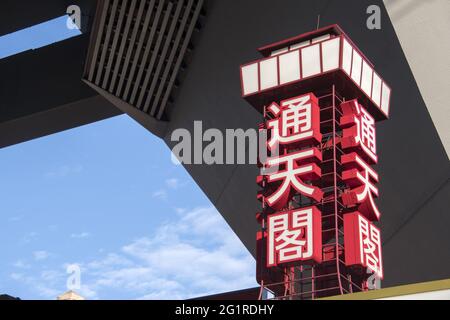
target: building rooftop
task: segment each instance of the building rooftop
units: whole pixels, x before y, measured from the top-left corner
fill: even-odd
[[[72,290],[70,290],[66,292],[57,297],[57,300],[85,300],[85,298],[81,296]]]

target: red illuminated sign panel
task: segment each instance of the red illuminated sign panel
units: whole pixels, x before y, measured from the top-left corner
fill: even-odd
[[[320,112],[315,94],[311,93],[282,101],[279,105],[274,102],[268,107],[268,112],[273,118],[267,121],[266,125],[270,134],[270,138],[267,145],[270,152],[278,151],[284,154],[269,158],[265,164],[266,169],[268,169],[267,180],[269,192],[266,196],[266,202],[268,206],[277,210],[283,208],[295,193],[298,193],[318,201],[322,200],[323,192],[318,188],[310,183],[321,177],[321,169],[317,164],[322,160],[321,153],[317,148],[310,148],[297,151],[290,151],[294,148],[321,141],[320,126]]]
[[[277,144],[284,145],[294,145],[313,141],[320,142],[322,137],[320,133],[320,111],[317,99],[314,94],[311,93],[282,101],[279,105],[275,102],[270,105],[267,110],[275,118],[267,121],[267,127],[271,134],[271,138],[268,143],[268,147],[272,151]]]
[[[340,121],[341,127],[344,128],[343,133],[343,138],[341,143],[343,149],[354,149],[363,156],[366,155],[371,163],[376,163],[378,159],[376,152],[376,138],[375,121],[373,117],[367,112],[365,108],[360,105],[356,99],[342,104],[341,107],[343,114]]]
[[[319,188],[311,185],[304,182],[304,180],[315,180],[321,176],[321,170],[314,161],[320,158],[320,152],[316,149],[308,149],[268,159],[265,167],[269,169],[275,166],[284,168],[279,171],[267,174],[267,182],[271,188],[276,182],[279,186],[272,187],[275,191],[269,195],[266,199],[267,204],[271,207],[277,209],[285,207],[287,202],[291,198],[294,190],[300,194],[313,198],[317,201],[321,200],[323,193]]]
[[[359,206],[359,211],[372,221],[378,221],[381,215],[375,203],[374,198],[378,196],[378,189],[375,185],[378,180],[378,174],[356,153],[342,155],[341,163],[349,169],[342,173],[342,178],[351,188],[350,190],[342,195],[343,204],[349,207],[355,207]]]
[[[365,267],[377,274],[380,279],[383,279],[383,270],[381,248],[381,241],[380,230],[369,221],[357,212],[344,215],[345,258],[346,264],[347,266],[357,265]]]
[[[267,242],[267,266],[270,267],[298,261],[308,261],[321,262],[322,258],[321,252],[322,240],[321,213],[317,208],[313,207],[279,213],[272,215],[268,218],[268,227],[267,231],[268,235]]]

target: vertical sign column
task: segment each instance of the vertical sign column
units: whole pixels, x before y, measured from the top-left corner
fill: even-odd
[[[342,195],[342,203],[353,212],[344,214],[344,226],[345,260],[347,266],[358,266],[366,268],[377,275],[381,280],[383,276],[383,268],[382,263],[380,230],[372,223],[380,220],[381,214],[375,203],[374,198],[378,197],[379,193],[376,184],[378,180],[378,173],[370,166],[377,163],[378,159],[376,145],[376,135],[375,120],[357,100],[351,100],[340,105],[343,115],[340,120],[340,124],[343,130],[341,146],[345,153],[341,158],[341,162],[344,167],[342,178],[349,188]]]
[[[267,270],[274,267],[279,267],[283,268],[301,264],[313,264],[322,262],[322,231],[321,212],[314,204],[322,201],[323,191],[316,185],[321,177],[320,163],[323,157],[318,147],[323,139],[320,130],[320,110],[316,96],[310,93],[278,102],[274,102],[266,108],[264,122],[260,127],[268,130],[269,138],[266,146],[270,157],[262,164],[263,174],[256,179],[262,190],[259,195],[263,209],[258,216],[263,231],[258,234],[257,238],[265,243],[260,244],[260,254],[262,254],[262,248],[266,248],[265,259],[258,259],[258,270]],[[292,201],[294,197],[303,197],[309,199],[310,204],[306,206],[296,205]]]

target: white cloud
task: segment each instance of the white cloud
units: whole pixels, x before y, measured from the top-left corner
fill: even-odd
[[[17,260],[17,261],[13,263],[13,266],[20,269],[29,269],[30,267],[29,263],[28,265],[24,260]]]
[[[13,216],[9,218],[8,221],[13,222],[17,222],[22,220],[23,218],[23,216]]]
[[[158,227],[153,235],[137,239],[123,246],[116,252],[111,252],[98,259],[77,263],[81,269],[81,289],[77,292],[89,299],[110,297],[116,294],[133,299],[183,299],[241,289],[256,286],[255,275],[255,261],[237,237],[230,229],[218,212],[212,206],[184,212],[182,216],[178,215],[172,220]],[[50,296],[59,288],[58,294],[65,292],[65,282],[68,275],[60,270],[65,270],[65,266],[53,273],[50,269],[26,280],[34,285],[42,296]],[[24,277],[16,276],[16,280],[24,282]],[[35,254],[35,257],[49,256],[44,254]],[[59,278],[59,287],[54,285]]]
[[[11,273],[10,278],[18,282],[22,283],[35,290],[41,298],[46,299],[55,299],[61,292],[56,288],[55,284],[58,279],[52,278],[47,277],[47,279],[41,278],[43,277],[28,276],[22,273]]]
[[[71,234],[71,238],[79,239],[83,239],[87,238],[91,236],[90,233],[86,232],[83,232],[79,233],[75,233]]]
[[[81,288],[78,290],[76,290],[78,294],[79,294],[86,299],[89,299],[94,300],[98,299],[97,293],[93,290],[87,285],[81,285]]]
[[[171,221],[160,226],[152,236],[138,239],[122,247],[120,252],[107,255],[102,259],[85,264],[83,270],[84,283],[101,298],[103,292],[110,292],[114,290],[126,291],[137,299],[182,299],[257,286],[254,277],[255,262],[238,238],[229,228],[218,212],[212,207],[200,208],[184,213],[182,218],[177,221]]]
[[[187,211],[187,209],[185,208],[174,208],[175,212],[179,215],[181,215]]]
[[[167,186],[168,187],[172,189],[177,189],[184,185],[179,181],[181,180],[174,178],[170,178],[172,179],[167,179],[165,182]]]
[[[57,168],[54,170],[47,172],[43,175],[47,178],[64,178],[70,175],[78,174],[82,172],[83,170],[84,169],[82,165],[77,164],[75,165],[62,165]]]
[[[23,274],[19,273],[11,273],[10,276],[13,280],[22,280],[24,278]]]
[[[130,266],[134,264],[128,259],[118,254],[114,253],[110,253],[101,259],[89,262],[86,266],[89,270],[105,270],[112,267],[117,267]]]
[[[39,235],[38,233],[33,231],[34,232],[30,232],[24,235],[20,241],[20,244],[27,244],[35,240]]]
[[[100,287],[119,285],[136,292],[143,292],[142,299],[179,299],[240,289],[255,286],[254,274],[255,262],[238,238],[229,228],[218,212],[213,207],[196,209],[186,213],[178,222],[171,222],[160,226],[153,236],[138,239],[123,247],[122,251],[129,259],[134,261],[135,265],[104,273],[98,281]],[[163,282],[164,286],[155,284]]]
[[[168,196],[167,191],[163,189],[156,191],[152,194],[153,199],[154,198],[156,198],[162,200],[167,200]]]
[[[37,293],[37,295],[43,299],[47,299],[54,300],[58,296],[68,290],[66,283],[69,274],[65,273],[67,265],[57,270],[52,270],[46,269],[39,273],[34,273],[31,275],[27,275],[23,273],[11,273],[9,278],[26,285]],[[80,289],[75,291],[88,299],[98,299],[96,292],[92,290],[87,284],[82,284]],[[25,299],[28,297],[20,297]]]
[[[61,271],[51,270],[43,270],[40,275],[43,280],[53,283],[56,282],[59,278],[64,277],[64,275]]]
[[[46,251],[42,250],[40,251],[34,251],[33,254],[35,260],[38,261],[44,260],[48,258],[51,255]]]

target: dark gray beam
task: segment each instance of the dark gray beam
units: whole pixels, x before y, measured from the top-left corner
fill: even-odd
[[[121,114],[119,110],[113,106],[81,81],[85,56],[89,39],[88,35],[83,35],[35,50],[31,50],[23,53],[0,60],[0,133],[0,147],[6,146],[47,135]]]
[[[115,107],[104,98],[99,95],[94,95],[92,97],[66,104],[44,111],[36,113],[23,117],[0,123],[0,148],[6,147],[38,138],[102,120],[122,114],[120,110]]]

